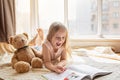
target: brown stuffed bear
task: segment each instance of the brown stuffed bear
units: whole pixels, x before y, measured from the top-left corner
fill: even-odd
[[[29,71],[31,66],[33,67],[31,68],[42,68],[42,61],[41,57],[42,59],[42,55],[35,50],[29,46],[28,45],[28,35],[25,33],[21,34],[20,34],[13,36],[10,37],[10,44],[14,45],[12,46],[16,48],[16,51],[15,51],[11,61],[12,65],[12,66],[18,73],[22,73],[27,72]]]

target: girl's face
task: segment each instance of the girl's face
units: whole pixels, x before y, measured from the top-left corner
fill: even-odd
[[[52,36],[51,43],[52,45],[54,50],[56,50],[60,48],[64,43],[66,39],[66,31],[60,30],[58,32],[57,31],[53,37]]]

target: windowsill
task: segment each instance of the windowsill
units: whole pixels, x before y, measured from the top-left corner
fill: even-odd
[[[97,35],[86,35],[88,36],[84,35],[82,36],[74,36],[70,37],[70,40],[73,41],[120,41],[120,36],[116,36],[108,35],[110,36],[106,35],[108,36],[104,35],[105,36]]]
[[[120,52],[120,38],[114,37],[108,37],[104,38],[96,37],[79,37],[75,38],[70,38],[71,47],[82,47],[80,48],[85,47],[91,47],[102,46],[106,46],[113,47],[115,50],[115,52]]]
[[[70,39],[70,41],[80,42],[78,41],[83,42],[97,42],[95,41],[100,42],[105,42],[109,41],[114,42],[120,42],[120,38],[80,38],[78,39]]]

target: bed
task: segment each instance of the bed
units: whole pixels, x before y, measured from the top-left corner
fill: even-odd
[[[89,55],[77,55],[81,52],[77,51],[73,51],[72,57],[69,62],[71,64],[77,64],[77,65],[81,64],[85,64],[96,67],[102,69],[110,71],[112,71],[112,74],[111,74],[104,76],[96,78],[94,79],[97,80],[120,80],[120,61],[118,60],[116,60],[108,58],[101,57],[97,56]],[[0,59],[0,80],[45,80],[41,77],[41,73],[42,74],[46,73],[51,72],[45,68],[41,69],[31,69],[29,72],[20,74],[16,73],[14,69],[13,70],[10,64],[10,62],[12,54],[7,54],[3,55]],[[82,53],[84,53],[83,51]]]

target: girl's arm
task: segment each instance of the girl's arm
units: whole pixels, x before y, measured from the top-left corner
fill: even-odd
[[[55,71],[55,64],[54,66],[51,62],[51,56],[49,51],[47,47],[43,44],[42,48],[43,58],[44,63],[45,67],[49,69],[50,70]]]
[[[66,66],[67,62],[67,54],[65,50],[65,48],[62,52],[61,56],[60,61],[57,65],[62,66],[62,67]]]
[[[57,73],[61,73],[65,71],[64,67],[62,65],[61,67],[62,63],[64,66],[63,61],[64,60],[61,60],[60,65],[55,65],[52,64],[51,60],[51,56],[49,51],[47,47],[43,44],[43,48],[42,46],[43,50],[43,58],[44,64],[46,68],[52,71],[55,71]],[[62,58],[61,57],[61,59],[62,59]]]

